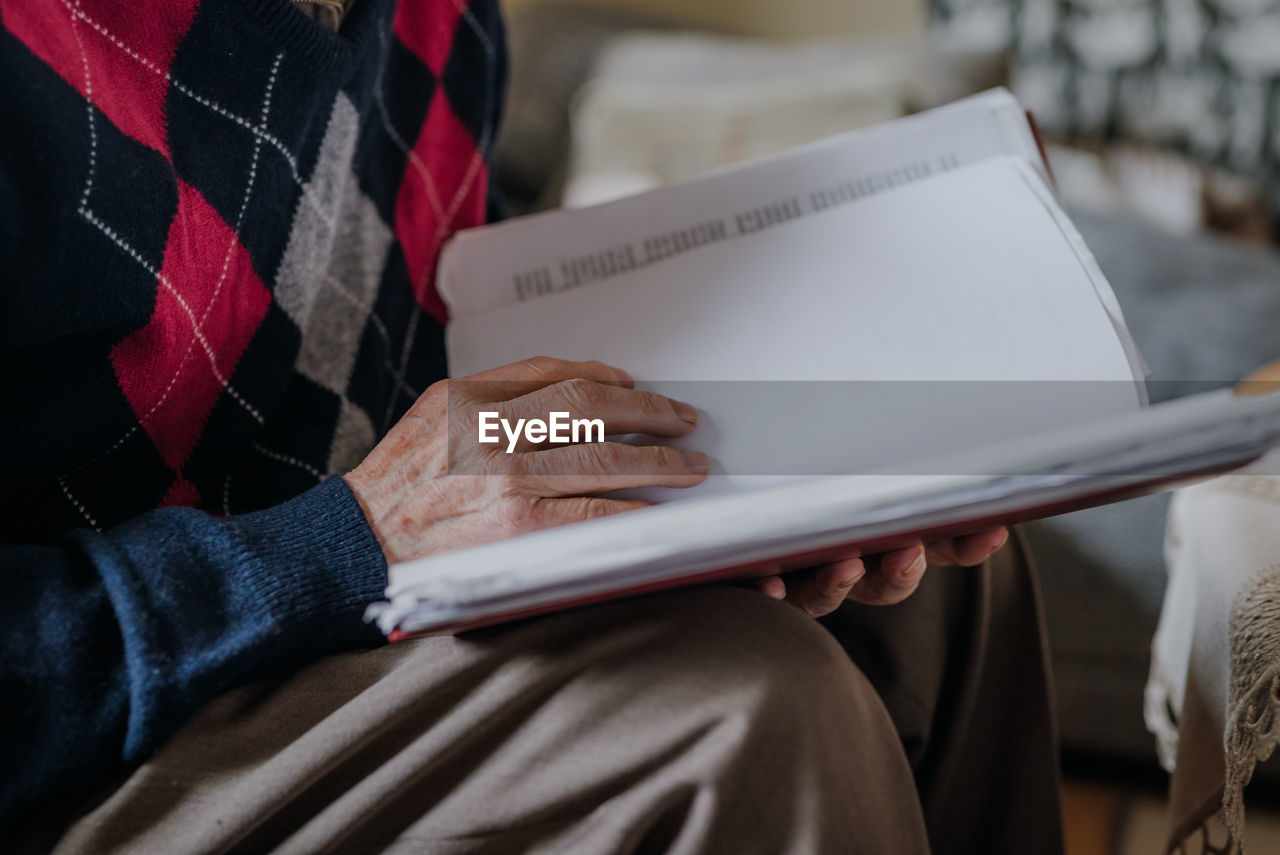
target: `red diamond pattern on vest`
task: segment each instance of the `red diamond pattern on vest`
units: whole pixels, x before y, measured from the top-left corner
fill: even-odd
[[[228,382],[239,359],[266,314],[271,296],[256,274],[249,256],[232,230],[195,189],[179,181],[179,209],[170,228],[153,316],[148,324],[120,341],[111,351],[111,359],[124,394],[167,464],[179,472],[199,437],[211,410],[224,390],[236,397]],[[181,395],[172,395],[175,384],[181,384]]]
[[[152,13],[132,3],[95,5],[91,14],[77,0],[0,0],[0,13],[6,27],[107,116],[123,133],[164,154],[168,155],[164,106],[169,84],[168,75],[178,45],[195,16],[199,0],[174,0],[165,3],[163,13]],[[69,20],[70,26],[52,26],[52,22]]]
[[[411,151],[410,161],[396,199],[395,232],[405,249],[405,258],[415,295],[422,308],[443,323],[447,318],[447,311],[434,286],[436,259],[443,239],[454,232],[460,223],[468,225],[483,222],[486,202],[487,168],[470,132],[458,118],[443,93],[438,93],[432,100],[423,130]]]

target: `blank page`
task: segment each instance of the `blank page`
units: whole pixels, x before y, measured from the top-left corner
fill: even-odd
[[[686,442],[711,454],[718,472],[739,475],[852,472],[938,454],[1140,406],[1139,386],[1114,315],[1098,291],[1110,292],[1038,175],[1018,159],[998,157],[737,239],[713,245],[583,287],[456,318],[447,330],[451,375],[458,376],[540,354],[578,360],[599,359],[622,367],[650,386],[688,400],[704,412],[704,424]],[[926,385],[882,387],[892,404],[869,408],[855,395],[834,394],[827,383],[807,385],[796,381],[891,381]],[[777,387],[742,381],[791,381]]]

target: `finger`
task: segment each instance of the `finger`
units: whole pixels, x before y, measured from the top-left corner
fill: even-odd
[[[689,404],[671,399],[651,391],[629,389],[582,379],[572,379],[559,382],[502,404],[498,409],[503,418],[511,420],[522,418],[547,420],[551,412],[567,412],[569,419],[600,419],[607,435],[642,434],[664,437],[683,436],[693,430],[698,420],[697,410]]]
[[[533,516],[534,528],[538,530],[578,522],[612,516],[617,514],[648,507],[649,503],[637,500],[619,500],[580,496],[568,498],[549,498],[539,500],[535,505]]]
[[[958,565],[964,566],[972,566],[980,564],[1004,546],[1010,537],[1007,529],[1001,528],[953,539],[953,543]]]
[[[879,554],[875,559],[873,570],[879,573],[891,575],[900,575],[911,569],[920,558],[923,548],[923,544],[917,543],[911,546],[888,551]]]
[[[944,566],[954,566],[959,563],[955,551],[954,538],[944,538],[944,539],[928,541],[925,545],[927,563],[931,566],[939,567]]]
[[[1000,549],[1008,540],[1008,529],[998,528],[960,537],[928,542],[926,546],[928,562],[931,566],[972,566],[980,563]]]
[[[783,579],[779,576],[774,575],[753,580],[749,585],[753,589],[758,591],[771,599],[784,600],[787,595],[787,586]]]
[[[848,596],[855,586],[866,574],[866,568],[861,558],[851,558],[817,567],[808,572],[791,574],[786,590],[786,599],[812,616],[819,617],[834,611]]]
[[[928,566],[923,547],[917,546],[907,550],[899,550],[881,555],[879,559],[853,588],[849,595],[850,599],[869,605],[891,605],[902,601],[912,594],[918,586]]]
[[[706,480],[710,465],[707,455],[696,451],[683,451],[662,446],[633,446],[623,443],[608,442],[555,447],[518,456],[518,472],[530,480],[536,490],[549,498],[607,492],[615,490],[654,486],[681,488],[691,487]]]
[[[559,382],[572,379],[582,379],[604,384],[629,388],[634,386],[634,380],[625,370],[597,361],[580,362],[540,356],[491,369],[451,381],[464,398],[473,401],[494,401],[509,400]]]

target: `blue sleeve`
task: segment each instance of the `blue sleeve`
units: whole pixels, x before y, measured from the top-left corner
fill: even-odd
[[[193,509],[169,508],[147,513],[107,532],[74,531],[56,546],[0,546],[0,735],[0,825],[47,794],[101,786],[107,776],[141,760],[209,700],[244,682],[293,668],[323,654],[379,644],[382,636],[361,620],[364,606],[381,596],[386,583],[386,562],[360,507],[342,478],[334,477],[287,503],[256,513],[218,519]]]

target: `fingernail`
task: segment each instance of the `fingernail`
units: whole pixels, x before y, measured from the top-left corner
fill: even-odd
[[[677,415],[683,420],[691,424],[696,424],[699,418],[698,411],[692,406],[683,402],[672,400],[672,406]]]
[[[908,569],[906,575],[911,576],[915,576],[924,573],[927,568],[927,559],[923,547]]]
[[[785,584],[779,579],[770,579],[762,582],[758,586],[758,590],[762,593],[771,598],[777,600],[783,600],[786,596],[786,591]]]
[[[696,451],[683,451],[686,464],[690,471],[696,474],[707,474],[710,469],[710,464],[709,459],[706,454]]]
[[[634,387],[635,383],[633,376],[623,369],[615,368],[617,375],[619,384],[626,387]]]
[[[865,575],[865,568],[861,561],[856,562],[847,562],[841,567],[839,576],[837,579],[837,586],[842,588],[851,587]]]

